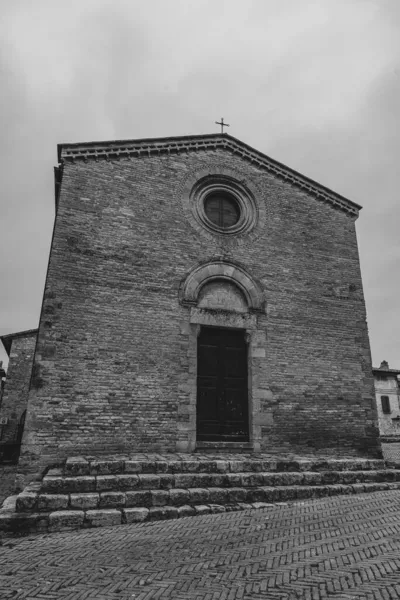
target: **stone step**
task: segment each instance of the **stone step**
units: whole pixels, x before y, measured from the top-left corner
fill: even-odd
[[[110,491],[160,490],[198,488],[220,488],[270,486],[347,484],[367,482],[394,481],[400,481],[400,470],[395,469],[377,470],[308,471],[280,472],[275,471],[257,472],[182,473],[138,474],[87,475],[64,477],[60,469],[53,469],[43,478],[39,490],[43,494],[57,494],[96,493]]]
[[[320,459],[313,458],[299,459],[273,458],[257,454],[257,458],[247,455],[222,454],[215,456],[194,454],[189,458],[183,458],[177,455],[147,455],[147,457],[114,457],[106,459],[94,459],[82,457],[76,457],[68,458],[61,469],[61,474],[66,477],[77,476],[88,476],[122,474],[166,474],[191,473],[284,472],[319,471],[379,470],[385,468],[385,464],[383,460],[361,459]]]
[[[46,512],[37,512],[33,503],[29,512],[16,512],[15,507],[18,497],[10,497],[0,510],[0,530],[4,536],[19,534],[46,533],[92,527],[110,526],[148,521],[200,515],[238,510],[266,508],[274,503],[292,501],[344,494],[353,494],[400,489],[400,482],[375,482],[343,485],[290,486],[262,487],[246,490],[242,488],[198,490],[170,490],[168,498],[171,504],[132,505],[132,502],[139,502],[138,491],[125,496],[125,505],[111,508],[94,507],[92,503],[70,504],[60,510],[53,510],[49,505]],[[153,501],[164,502],[166,496],[151,496],[151,490],[143,493],[149,494]],[[35,484],[30,484],[24,493],[35,492]],[[244,497],[243,493],[247,494],[244,501],[238,499]],[[155,494],[160,494],[160,490],[154,490]],[[171,492],[182,493],[174,496]]]
[[[16,506],[17,512],[57,510],[84,506],[88,508],[126,506],[126,498],[139,498],[144,506],[176,504],[179,497],[184,499],[178,503],[193,503],[188,500],[200,490],[208,490],[207,493],[217,504],[223,496],[225,502],[231,502],[236,495],[243,501],[253,489],[298,486],[307,486],[348,485],[365,483],[400,482],[400,470],[383,471],[339,471],[279,473],[192,474],[162,475],[127,475],[87,476],[68,478],[46,476],[41,483],[31,484],[30,488],[18,495]]]

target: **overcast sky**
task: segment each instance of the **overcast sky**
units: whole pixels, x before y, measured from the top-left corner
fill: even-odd
[[[400,368],[400,316],[399,305],[400,221],[399,205],[400,175],[400,0],[69,0],[63,3],[52,0],[2,0],[0,24],[0,183],[1,187],[0,280],[0,335],[38,326],[54,216],[54,169],[57,143],[212,133],[220,131],[214,122],[224,115],[231,135],[362,205],[357,229],[374,365],[386,358],[392,367]],[[0,360],[6,357],[1,348]]]

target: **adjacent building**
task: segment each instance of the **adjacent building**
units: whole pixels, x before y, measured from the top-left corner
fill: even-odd
[[[400,370],[390,369],[387,361],[382,361],[380,367],[373,369],[378,417],[379,429],[382,442],[400,442],[400,384],[399,380]]]
[[[0,337],[1,341],[10,359],[6,378],[2,382],[2,393],[0,399],[0,461],[6,462],[17,460],[24,426],[32,367],[38,329],[33,329],[6,335]],[[5,373],[3,369],[3,375],[5,378]],[[0,368],[0,377],[2,372]]]

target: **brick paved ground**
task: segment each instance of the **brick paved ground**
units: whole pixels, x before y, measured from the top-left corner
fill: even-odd
[[[252,599],[317,600],[321,598],[390,600],[400,598],[400,492],[391,491],[306,501],[261,509],[152,523],[5,540],[0,548],[0,598],[32,600],[144,600],[161,599],[221,600]]]

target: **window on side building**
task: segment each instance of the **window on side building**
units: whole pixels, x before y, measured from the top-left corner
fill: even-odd
[[[384,414],[388,414],[391,412],[389,398],[388,396],[381,396],[382,411]]]

